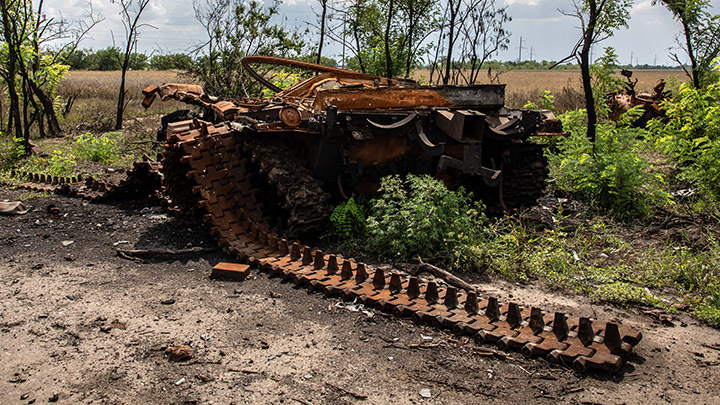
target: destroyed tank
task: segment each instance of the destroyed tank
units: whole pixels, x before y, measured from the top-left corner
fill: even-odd
[[[270,97],[220,100],[205,93],[199,85],[167,84],[145,88],[143,105],[148,108],[158,94],[162,100],[177,100],[200,107],[201,113],[184,110],[163,117],[159,136],[167,141],[163,159],[166,192],[179,207],[190,210],[197,206],[198,195],[192,194],[188,162],[190,149],[184,150],[177,145],[209,141],[213,137],[232,140],[232,144],[213,142],[215,165],[222,162],[229,170],[241,165],[243,175],[233,177],[255,191],[251,197],[264,223],[290,237],[318,229],[329,216],[331,203],[359,194],[371,194],[378,191],[381,178],[388,175],[427,174],[443,180],[450,189],[463,186],[488,205],[508,209],[533,205],[543,192],[548,172],[542,145],[531,141],[530,137],[563,135],[561,125],[549,111],[511,109],[504,106],[505,85],[425,86],[409,79],[387,78],[287,59],[254,56],[243,58],[242,65],[249,75],[276,94]],[[317,74],[285,89],[280,89],[252,68],[257,64],[303,69]]]

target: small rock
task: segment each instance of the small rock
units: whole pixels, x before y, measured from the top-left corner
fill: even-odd
[[[212,378],[204,375],[198,372],[195,376],[197,379],[205,383],[209,382],[213,380]]]
[[[233,294],[237,294],[238,295],[243,293],[243,291],[239,289],[235,288],[233,291]]]
[[[694,394],[700,394],[700,391],[696,388],[694,388],[693,391]]]
[[[43,263],[39,263],[37,264],[32,266],[31,269],[36,270],[42,269],[44,266],[44,264]]]
[[[126,329],[126,323],[120,321],[116,319],[117,320],[112,321],[110,325],[113,328],[122,329]]]
[[[311,374],[306,374],[305,373],[304,378],[309,380],[310,379],[313,377]]]
[[[269,348],[269,344],[267,342],[261,341],[260,342],[261,349],[267,349]]]
[[[29,393],[25,393],[20,396],[20,400],[24,400],[28,398],[29,398],[30,394]]]
[[[190,359],[192,356],[192,348],[186,345],[176,345],[169,347],[165,350],[165,354],[168,355],[169,359],[172,361],[178,362]]]
[[[38,319],[44,319],[48,318],[49,315],[44,313],[38,315]]]
[[[432,395],[430,390],[426,388],[419,390],[419,392],[420,396],[424,398],[431,398]]]
[[[66,247],[74,243],[75,242],[71,240],[61,241],[62,246]]]
[[[53,393],[51,397],[47,400],[50,402],[57,402],[59,399],[59,394],[57,393]]]
[[[270,297],[273,298],[281,298],[282,296],[283,295],[277,292],[270,292]]]
[[[433,337],[429,336],[421,335],[423,341],[428,342],[429,342],[433,341]]]
[[[176,302],[175,299],[171,298],[169,299],[165,299],[161,301],[161,304],[164,305],[171,305],[175,303]]]
[[[71,262],[75,260],[71,255],[65,255],[64,258],[64,260],[69,261]]]
[[[185,377],[182,377],[182,378],[174,383],[177,387],[178,386],[182,384],[186,381]]]

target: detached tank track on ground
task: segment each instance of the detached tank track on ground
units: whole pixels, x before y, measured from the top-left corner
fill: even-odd
[[[207,212],[205,216],[220,244],[241,261],[248,262],[257,268],[301,285],[349,300],[356,299],[363,303],[402,317],[412,317],[416,322],[429,323],[437,327],[451,329],[455,334],[473,336],[478,343],[496,344],[502,350],[519,350],[527,357],[545,357],[550,363],[570,365],[575,371],[598,370],[616,372],[621,369],[625,359],[642,338],[641,333],[627,326],[611,322],[606,323],[584,318],[567,317],[564,313],[556,313],[548,320],[539,308],[522,308],[517,303],[500,304],[495,297],[480,299],[475,292],[467,292],[378,268],[372,272],[363,264],[280,238],[267,223],[256,198],[261,191],[253,187],[250,180],[249,160],[245,158],[232,130],[223,123],[174,135],[169,138],[164,166],[166,179],[177,178],[183,175],[195,183],[192,189],[200,206]],[[184,152],[180,160],[172,160],[179,155]]]
[[[136,198],[146,196],[153,195],[161,183],[160,164],[156,162],[144,161],[135,163],[133,168],[127,174],[126,178],[116,184],[91,177],[85,178],[81,175],[73,176],[55,176],[26,172],[12,172],[12,176],[17,180],[4,181],[8,185],[32,191],[52,193],[82,198],[90,200],[98,200],[108,198],[123,198],[129,195]]]

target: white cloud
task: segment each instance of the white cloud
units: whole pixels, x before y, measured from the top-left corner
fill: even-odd
[[[541,1],[542,0],[505,0],[505,5],[519,5],[534,6],[538,5]]]
[[[508,50],[500,54],[500,59],[511,60],[517,58],[520,35],[526,48],[532,48],[536,59],[556,60],[565,57],[579,37],[577,20],[560,15],[558,9],[569,11],[573,8],[571,0],[503,0],[502,4],[508,5],[508,13],[513,19],[507,27],[512,34],[511,44]],[[596,56],[604,46],[614,46],[623,62],[627,62],[631,53],[643,63],[652,63],[656,54],[659,62],[666,62],[667,48],[675,45],[675,36],[681,28],[666,9],[659,5],[652,6],[651,0],[636,0],[629,29],[618,31],[616,35],[596,48]],[[194,17],[191,0],[151,0],[151,4],[141,21],[156,26],[158,30],[146,28],[140,33],[139,50],[147,52],[157,50],[180,52],[205,38],[202,28]],[[95,12],[103,14],[106,20],[91,33],[92,40],[82,43],[82,47],[103,48],[112,45],[111,31],[119,43],[124,32],[118,12],[120,7],[107,0],[91,0]],[[288,18],[288,23],[294,26],[305,26],[304,21],[314,21],[313,8],[317,9],[317,0],[285,0],[280,9],[281,15]],[[47,16],[57,16],[61,12],[66,19],[79,19],[88,11],[88,0],[45,0],[45,8]],[[341,45],[328,43],[326,49],[331,54],[341,54]],[[713,14],[720,14],[720,0],[711,0]],[[308,39],[316,40],[316,33],[311,33]],[[336,5],[345,0],[330,0]]]

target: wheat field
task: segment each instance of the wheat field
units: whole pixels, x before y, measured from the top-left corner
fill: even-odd
[[[549,90],[555,95],[557,108],[561,111],[584,107],[580,70],[513,70],[500,74],[499,79],[501,84],[506,84],[506,104],[511,107],[521,107],[529,101],[538,101],[543,90]],[[688,79],[681,70],[634,70],[632,80],[638,79],[636,88],[639,92],[650,91],[662,79],[669,80],[684,81]],[[418,80],[423,79],[428,80],[431,72],[426,69],[416,71],[414,78]],[[481,83],[491,83],[486,75],[480,75]]]
[[[62,81],[58,90],[60,96],[64,103],[71,97],[76,99],[70,111],[64,118],[66,127],[89,126],[99,130],[109,130],[113,123],[120,80],[120,71],[70,71]],[[584,102],[579,70],[515,70],[500,74],[500,82],[506,85],[506,105],[513,107],[521,107],[529,101],[537,102],[543,90],[549,90],[555,95],[556,105],[560,111],[582,107]],[[166,113],[182,107],[180,103],[174,102],[164,103],[156,102],[148,111],[141,108],[142,88],[167,82],[189,83],[193,81],[180,71],[129,71],[126,78],[127,100],[126,118],[131,118]],[[633,77],[638,79],[637,90],[642,91],[649,91],[662,79],[685,80],[682,70],[636,70]],[[429,70],[418,70],[414,77],[428,79]],[[490,82],[483,74],[484,83]]]

